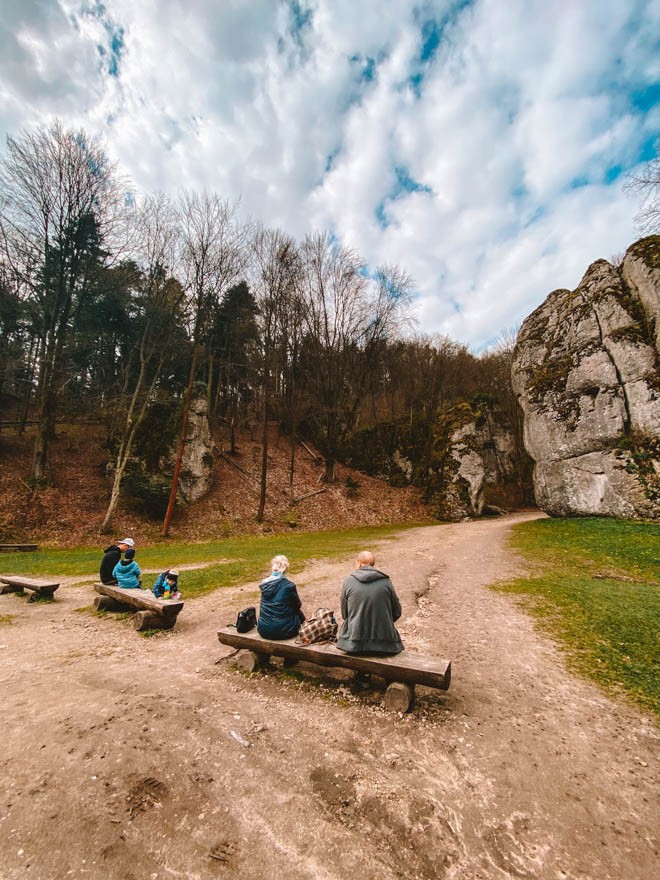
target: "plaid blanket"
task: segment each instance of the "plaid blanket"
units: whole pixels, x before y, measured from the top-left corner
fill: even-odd
[[[307,644],[328,641],[335,641],[338,627],[333,611],[323,608],[319,608],[312,617],[309,618],[301,625],[297,640],[301,644]]]

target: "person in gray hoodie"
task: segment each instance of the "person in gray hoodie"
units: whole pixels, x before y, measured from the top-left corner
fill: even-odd
[[[345,579],[341,595],[341,613],[344,620],[337,642],[337,647],[348,653],[365,654],[398,654],[404,649],[400,636],[393,623],[401,617],[401,605],[390,579],[386,574],[374,568],[375,560],[373,553],[369,551],[361,551],[356,558],[357,569]]]

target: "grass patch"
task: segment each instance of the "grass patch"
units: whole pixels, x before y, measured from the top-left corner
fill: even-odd
[[[11,625],[15,619],[15,615],[7,614],[0,614],[0,625]]]
[[[493,585],[494,589],[520,595],[523,604],[539,621],[543,629],[555,637],[567,650],[569,666],[589,676],[606,688],[623,691],[642,707],[660,715],[660,648],[656,632],[660,615],[660,584],[657,580],[660,562],[660,529],[658,525],[599,518],[551,519],[520,523],[512,528],[511,545],[535,566],[531,576]]]
[[[312,559],[347,557],[347,571],[355,553],[374,542],[393,537],[398,532],[421,524],[406,524],[350,530],[247,536],[196,543],[180,543],[164,540],[152,546],[141,548],[138,541],[136,560],[142,568],[163,570],[188,564],[205,564],[204,568],[182,571],[179,582],[184,601],[220,587],[228,587],[260,579],[268,573],[268,563],[273,556],[280,553],[287,555],[291,562],[290,572],[295,576]],[[45,548],[29,554],[14,553],[2,554],[7,558],[7,568],[18,574],[89,578],[90,583],[97,580],[102,550],[109,541],[96,550],[88,548]],[[150,587],[156,579],[156,575],[144,574],[143,585]]]

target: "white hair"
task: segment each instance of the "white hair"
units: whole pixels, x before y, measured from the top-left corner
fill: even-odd
[[[284,573],[288,569],[289,565],[289,561],[287,557],[283,555],[276,555],[271,561],[271,568],[273,572],[279,572]]]

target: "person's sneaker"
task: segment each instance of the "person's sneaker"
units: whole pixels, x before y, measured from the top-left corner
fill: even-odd
[[[370,673],[357,671],[355,673],[354,682],[356,687],[362,689],[369,689],[371,686],[371,677]]]

